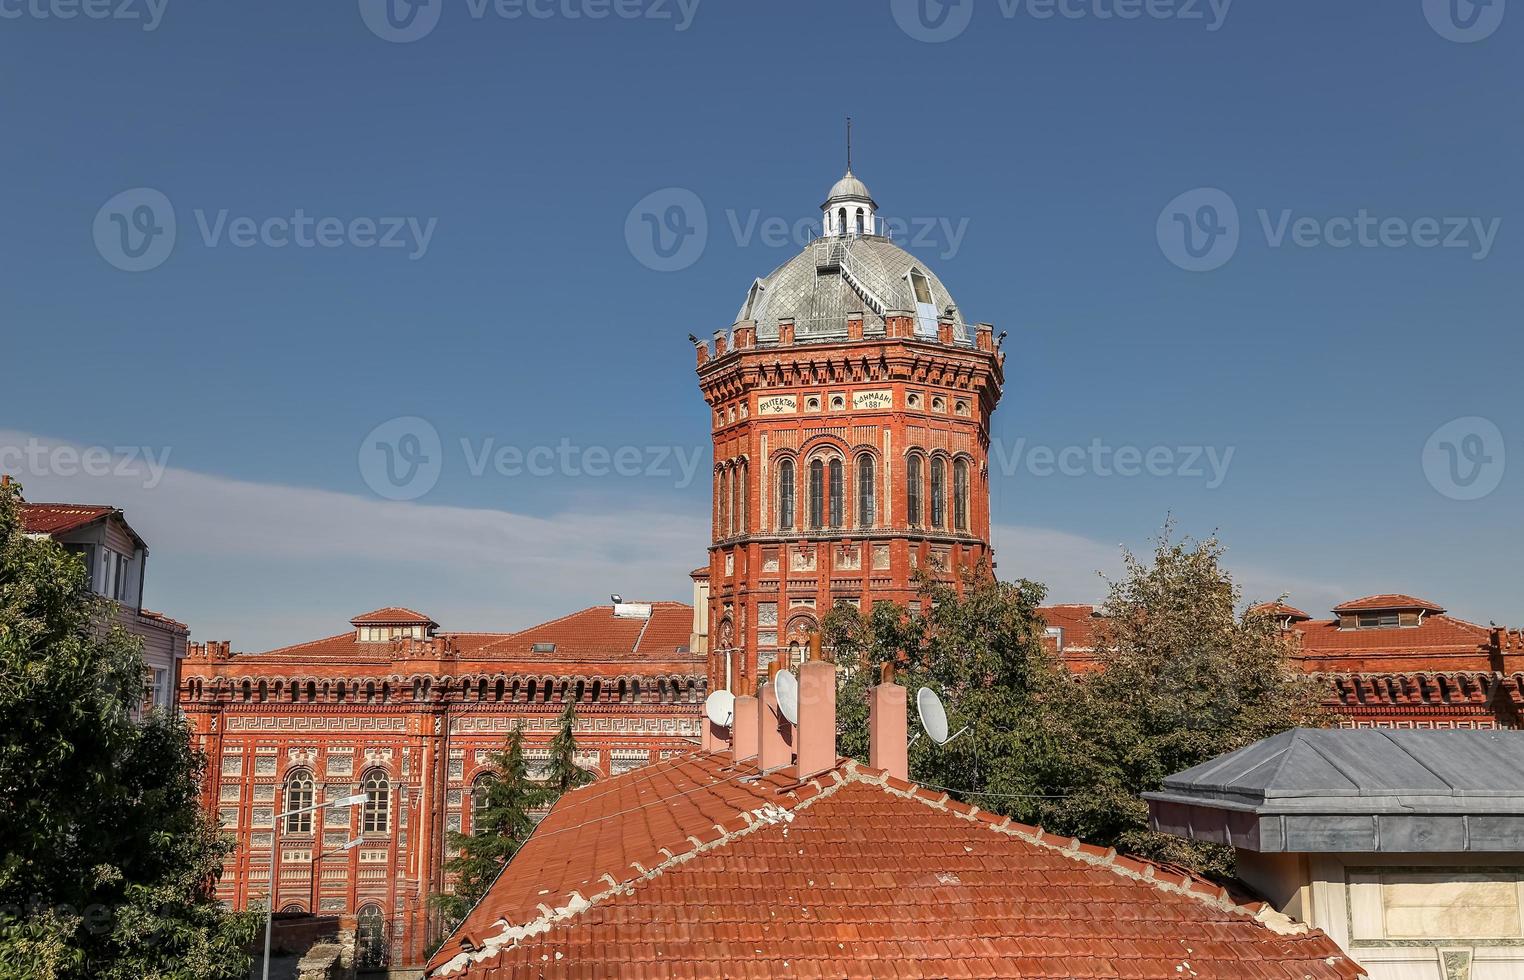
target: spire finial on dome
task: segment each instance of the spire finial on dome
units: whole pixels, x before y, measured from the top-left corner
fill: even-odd
[[[849,114],[846,118],[846,174],[850,175],[852,173],[851,158],[851,137],[852,121]]]

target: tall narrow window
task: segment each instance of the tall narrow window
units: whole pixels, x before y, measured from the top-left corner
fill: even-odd
[[[838,221],[837,232],[841,235],[845,235],[848,233],[847,210],[843,207],[838,209]]]
[[[492,773],[487,773],[478,778],[473,785],[471,793],[471,832],[473,836],[480,835],[488,809],[489,798],[491,789],[495,777]]]
[[[285,832],[289,834],[307,834],[313,831],[313,813],[310,809],[314,802],[314,784],[310,771],[303,769],[296,769],[288,775],[285,796],[285,808],[286,815]],[[302,810],[308,811],[301,813],[294,812]]]
[[[809,465],[809,521],[812,529],[819,529],[823,527],[825,518],[824,509],[824,462],[816,458]]]
[[[857,464],[858,497],[857,506],[858,526],[865,528],[873,527],[876,519],[875,494],[875,470],[873,458],[865,453],[858,457]]]
[[[945,526],[946,489],[945,484],[945,461],[939,457],[934,457],[930,464],[930,494],[931,526],[939,529]]]
[[[779,462],[778,475],[778,529],[783,530],[790,530],[794,529],[795,513],[795,467],[792,459],[784,459]]]
[[[745,534],[747,530],[746,521],[747,482],[748,471],[747,464],[743,459],[735,472],[735,481],[733,487],[732,513],[735,525],[733,532],[739,534]]]
[[[362,833],[385,833],[389,828],[390,786],[385,774],[379,771],[373,771],[367,775],[362,787],[366,799],[362,811]]]
[[[730,533],[730,518],[731,478],[730,470],[727,468],[721,471],[717,497],[719,504],[719,537],[728,537]]]
[[[856,233],[861,236],[865,231],[865,217],[863,208],[856,209]]]
[[[923,468],[922,456],[912,455],[907,458],[906,473],[907,523],[913,527],[920,527],[922,520]]]
[[[954,528],[959,531],[968,531],[968,523],[969,464],[966,459],[960,458],[954,461],[953,508]]]
[[[829,465],[830,521],[830,525],[835,528],[842,527],[844,522],[844,493],[843,464],[841,458],[832,458]]]

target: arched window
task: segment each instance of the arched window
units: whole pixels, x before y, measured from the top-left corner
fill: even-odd
[[[843,464],[841,458],[832,458],[829,463],[830,524],[834,529],[842,526],[844,522],[844,505]]]
[[[362,789],[366,797],[362,810],[362,833],[385,833],[389,828],[390,788],[385,773],[379,770],[372,770],[366,777],[362,785]]]
[[[874,526],[876,517],[875,496],[875,470],[873,458],[867,454],[863,454],[858,457],[857,464],[858,497],[857,504],[858,527],[866,528]]]
[[[906,483],[907,523],[913,527],[919,527],[922,522],[923,468],[923,458],[918,455],[912,455],[907,458],[906,467]]]
[[[816,459],[810,462],[809,471],[809,521],[811,529],[819,529],[823,527],[825,519],[824,504],[824,464],[822,460]]]
[[[939,457],[935,457],[931,460],[930,469],[930,495],[931,523],[934,528],[943,528],[945,524],[945,461]]]
[[[732,483],[732,499],[731,510],[733,525],[731,530],[733,534],[742,534],[746,533],[745,516],[746,476],[746,465],[744,461],[739,463],[733,472]]]
[[[284,798],[284,809],[287,814],[285,826],[285,832],[289,834],[308,834],[313,832],[313,812],[311,808],[314,802],[314,782],[310,771],[304,768],[300,768],[291,771],[288,776]],[[307,810],[301,814],[293,811]]]
[[[358,911],[356,925],[356,965],[362,968],[371,969],[386,966],[390,958],[386,922],[381,908],[373,903],[363,907]]]
[[[953,506],[954,528],[959,531],[966,531],[968,526],[969,465],[967,459],[959,458],[954,463]]]
[[[728,468],[721,471],[718,480],[717,498],[719,505],[719,536],[723,538],[731,534],[730,513],[730,505],[731,491],[730,472]]]
[[[268,682],[264,680],[260,680],[258,687],[258,699],[261,703],[267,701],[269,689]]]
[[[779,530],[790,530],[794,529],[795,513],[795,467],[792,459],[784,459],[779,462],[778,477],[777,526]]]
[[[474,782],[471,793],[471,832],[473,836],[479,835],[487,812],[490,792],[493,783],[496,777],[491,773],[484,773]]]
[[[856,233],[861,236],[865,231],[865,217],[863,208],[858,208],[856,212]]]
[[[847,234],[848,230],[847,210],[843,207],[838,209],[838,216],[837,233],[841,235]]]
[[[247,679],[242,682],[242,700],[247,701],[251,700],[251,682]]]
[[[595,679],[592,686],[591,702],[598,703],[601,699],[602,694],[601,685],[601,679]]]

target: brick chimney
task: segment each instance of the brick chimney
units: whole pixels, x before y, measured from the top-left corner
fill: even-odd
[[[875,768],[885,770],[889,776],[908,782],[907,700],[906,689],[895,682],[893,664],[885,663],[882,667],[880,681],[871,691],[869,726],[870,730],[870,765]]]
[[[795,764],[795,778],[802,783],[834,768],[837,762],[836,745],[836,673],[834,665],[820,659],[819,636],[811,636],[809,659],[799,668],[798,715]]]
[[[770,670],[768,681],[761,686],[758,696],[757,730],[758,750],[757,766],[764,771],[787,767],[792,756],[793,726],[779,713],[773,679],[779,666],[775,663]]]
[[[748,761],[757,758],[760,735],[759,726],[759,701],[757,697],[743,696],[735,699],[731,729],[731,754],[734,762]]]

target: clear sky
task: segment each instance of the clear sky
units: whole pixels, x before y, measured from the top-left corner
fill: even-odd
[[[935,267],[967,317],[1009,332],[1006,393],[994,425],[995,515],[1001,574],[1047,580],[1057,601],[1095,600],[1121,543],[1143,548],[1170,513],[1189,534],[1220,533],[1252,598],[1285,593],[1312,613],[1371,591],[1414,592],[1475,620],[1524,623],[1524,401],[1520,401],[1524,11],[1446,0],[1331,4],[1323,0],[1027,0],[737,3],[718,0],[356,0],[259,2],[0,0],[0,224],[0,465],[40,498],[118,503],[152,546],[147,603],[190,622],[196,636],[251,650],[339,631],[352,614],[393,602],[424,609],[450,629],[513,629],[608,597],[684,598],[707,539],[708,426],[686,337],[729,327],[751,281],[792,256],[843,164],[842,117],[855,118],[854,163],[907,247]],[[63,447],[144,447],[168,468],[77,466]],[[501,448],[549,450],[514,467]],[[385,466],[416,479],[390,493]]]

